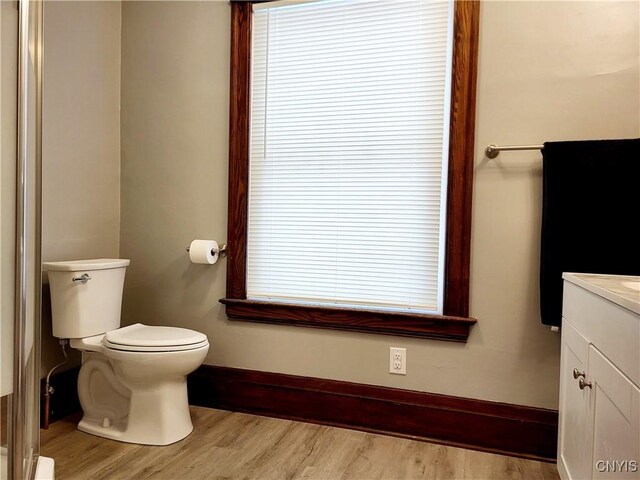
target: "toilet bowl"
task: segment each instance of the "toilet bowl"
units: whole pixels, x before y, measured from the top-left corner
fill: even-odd
[[[119,328],[124,271],[129,260],[93,260],[84,261],[44,263],[44,269],[49,272],[51,291],[54,334],[60,338],[69,338],[71,347],[80,350],[83,358],[78,380],[78,392],[83,413],[78,429],[91,434],[124,442],[151,445],[167,445],[185,438],[193,429],[189,411],[186,376],[201,365],[209,349],[208,338],[203,334],[189,329],[136,324]]]
[[[201,365],[210,347],[205,335],[186,329],[167,327],[156,327],[136,324],[92,337],[71,340],[70,346],[83,352],[83,362],[78,380],[78,393],[84,415],[78,426],[79,430],[96,435],[125,442],[152,445],[166,445],[181,440],[193,430],[188,404],[186,376]]]

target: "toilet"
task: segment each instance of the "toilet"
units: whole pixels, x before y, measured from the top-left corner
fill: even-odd
[[[43,263],[43,269],[48,272],[51,293],[53,336],[70,340],[70,346],[82,352],[82,364],[78,379],[78,393],[84,415],[77,429],[94,435],[124,442],[149,445],[167,445],[185,438],[193,430],[188,403],[186,376],[201,365],[209,349],[208,339],[205,334],[184,328],[149,326],[138,323],[120,328],[120,318],[125,271],[130,262],[126,259],[96,259]]]

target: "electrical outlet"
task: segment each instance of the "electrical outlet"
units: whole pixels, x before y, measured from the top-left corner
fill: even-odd
[[[390,358],[389,371],[391,374],[395,374],[406,375],[406,349],[404,348],[390,347]]]

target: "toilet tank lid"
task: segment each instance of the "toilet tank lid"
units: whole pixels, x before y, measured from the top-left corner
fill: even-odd
[[[58,262],[43,262],[43,269],[46,271],[79,271],[102,270],[120,268],[128,266],[130,263],[130,259],[89,259],[85,260],[62,261]]]

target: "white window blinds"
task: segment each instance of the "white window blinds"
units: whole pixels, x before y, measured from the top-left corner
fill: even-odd
[[[442,312],[443,266],[452,38],[452,1],[325,0],[314,2],[276,2],[254,5],[252,32],[250,167],[247,270],[247,295],[250,299]]]

